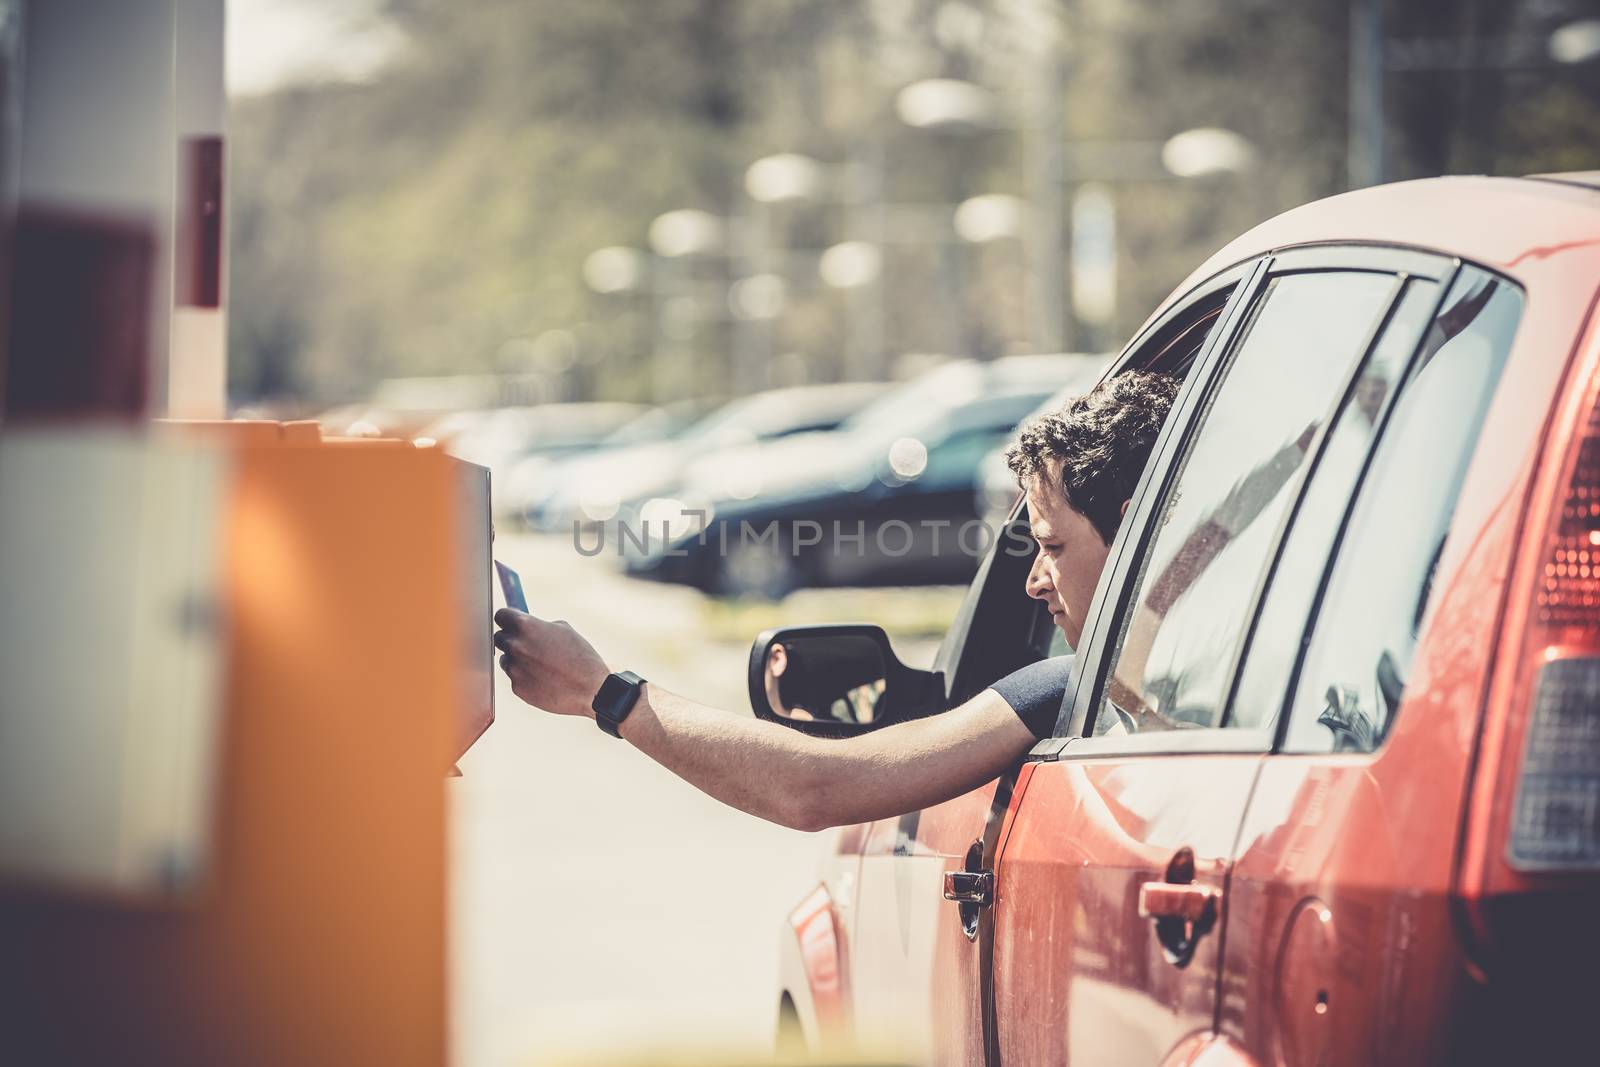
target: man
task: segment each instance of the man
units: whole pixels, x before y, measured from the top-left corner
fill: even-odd
[[[996,777],[1053,729],[1071,665],[1071,656],[1031,663],[953,710],[842,740],[812,737],[775,723],[719,711],[647,683],[636,690],[615,733],[681,777],[730,806],[795,829],[814,830],[896,816],[950,800]],[[1025,427],[1006,457],[1025,492],[1038,553],[1026,581],[1027,593],[1047,604],[1054,622],[1075,647],[1115,533],[1177,391],[1176,380],[1148,373],[1127,372]],[[568,625],[504,609],[495,614],[500,661],[519,699],[553,713],[594,718],[591,706],[611,670],[592,645]]]

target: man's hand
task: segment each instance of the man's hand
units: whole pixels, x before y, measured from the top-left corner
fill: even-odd
[[[1011,767],[1034,743],[1033,733],[992,688],[948,712],[887,726],[847,741],[807,736],[777,723],[721,711],[683,699],[653,684],[646,686],[622,728],[622,736],[636,748],[708,794],[732,806],[780,824],[808,831],[890,817],[936,805],[973,789]],[[592,717],[591,701],[610,671],[595,649],[567,623],[546,621],[512,609],[502,609],[493,616],[499,628],[494,639],[515,694],[529,704],[557,714]]]
[[[501,650],[500,665],[510,678],[514,694],[528,704],[556,714],[593,717],[591,702],[610,670],[591,644],[564,621],[549,622],[507,607],[494,613],[494,621],[500,628],[494,636],[494,644]]]

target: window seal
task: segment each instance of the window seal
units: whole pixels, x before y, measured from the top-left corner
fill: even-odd
[[[1086,733],[1088,706],[1104,680],[1106,632],[1115,628],[1125,609],[1127,571],[1142,554],[1151,535],[1151,498],[1163,496],[1173,463],[1191,434],[1194,411],[1208,395],[1222,357],[1229,350],[1247,311],[1256,304],[1274,260],[1267,255],[1238,270],[1242,274],[1229,297],[1218,322],[1205,341],[1194,368],[1186,378],[1134,493],[1130,519],[1122,523],[1097,585],[1085,631],[1075,655],[1074,668],[1058,714],[1054,736],[1081,737]],[[1182,305],[1145,329],[1114,366],[1120,371],[1158,329],[1239,275],[1222,272],[1203,286],[1194,288]]]
[[[1266,556],[1266,564],[1258,576],[1245,614],[1246,622],[1230,657],[1218,728],[1229,729],[1245,660],[1253,643],[1263,607],[1282,558],[1291,531],[1318,470],[1339,416],[1346,408],[1378,345],[1392,325],[1406,292],[1414,279],[1426,283],[1432,281],[1402,272],[1395,276],[1387,303],[1376,320],[1323,417],[1292,491],[1292,496],[1272,535]],[[1403,385],[1405,374],[1403,370],[1386,399],[1379,417],[1380,425]],[[1445,291],[1441,286],[1434,307],[1435,314]],[[1422,341],[1420,335],[1412,341],[1414,346]]]
[[[1149,546],[1151,510],[1164,496],[1174,465],[1198,428],[1192,425],[1247,317],[1272,277],[1309,272],[1364,272],[1397,275],[1396,286],[1333,408],[1335,416],[1393,316],[1410,278],[1438,283],[1442,302],[1464,265],[1459,258],[1432,250],[1393,245],[1344,241],[1291,246],[1225,267],[1171,301],[1170,309],[1153,317],[1123,349],[1106,378],[1130,368],[1147,345],[1176,318],[1192,310],[1195,304],[1229,285],[1235,286],[1181,391],[1171,420],[1156,444],[1155,455],[1134,494],[1132,522],[1125,524],[1095,594],[1094,608],[1076,652],[1073,676],[1060,708],[1054,736],[1040,740],[1028,753],[1028,761],[1058,760],[1070,742],[1074,752],[1112,754],[1105,737],[1092,737],[1093,697],[1105,685],[1107,630],[1128,611],[1128,575]],[[1291,510],[1275,532],[1270,565],[1253,593],[1248,628],[1231,660],[1221,725],[1194,730],[1162,731],[1141,736],[1168,740],[1186,734],[1181,751],[1237,751],[1186,739],[1188,735],[1250,735],[1251,751],[1279,751],[1288,719],[1281,706],[1272,726],[1261,730],[1230,727],[1240,672],[1292,522],[1324,450],[1331,423],[1325,422],[1313,447],[1310,466],[1301,475]],[[1326,563],[1314,603],[1320,604],[1351,511],[1348,505],[1335,546]],[[1406,385],[1423,338],[1419,339],[1383,414],[1383,425]],[[1383,429],[1379,426],[1353,492],[1359,494]],[[1302,668],[1305,652],[1303,641],[1283,699],[1287,702]],[[1153,753],[1158,740],[1128,744],[1122,738],[1127,753]],[[1159,490],[1148,505],[1153,483],[1160,481]],[[1114,592],[1116,603],[1105,602]]]
[[[1390,245],[1364,244],[1345,242],[1299,245],[1275,251],[1275,274],[1331,271],[1400,274],[1437,282],[1454,275],[1456,257],[1441,253]]]
[[[1460,261],[1453,261],[1450,271],[1438,278],[1419,278],[1437,285],[1434,303],[1423,330],[1411,340],[1411,348],[1378,415],[1366,451],[1347,498],[1339,529],[1335,534],[1302,625],[1295,660],[1285,678],[1285,686],[1268,730],[1273,734],[1272,751],[1279,751],[1283,743],[1292,699],[1306,652],[1306,638],[1313,628],[1317,612],[1346,527],[1392,413],[1409,383],[1417,356],[1460,271]],[[1378,344],[1390,328],[1414,276],[1402,275],[1391,304],[1370,341],[1354,374],[1347,381],[1327,419],[1296,496],[1275,537],[1270,564],[1258,585],[1248,627],[1236,650],[1224,705],[1224,724],[1232,720],[1245,660],[1254,641],[1263,607],[1287,545],[1288,539],[1323,457],[1335,421],[1351,401],[1352,392]]]
[[[1420,360],[1433,324],[1444,310],[1454,288],[1469,271],[1509,285],[1526,299],[1526,289],[1521,283],[1498,272],[1457,258],[1452,274],[1441,282],[1439,297],[1427,330],[1418,338],[1399,378],[1399,384],[1374,431],[1372,440],[1340,520],[1308,611],[1294,663],[1288,675],[1274,733],[1273,754],[1325,757],[1330,754],[1372,756],[1383,750],[1391,733],[1387,729],[1372,750],[1346,753],[1322,753],[1285,750],[1293,712],[1293,701],[1298,692],[1310,649],[1355,512],[1361,500],[1378,453],[1384,442],[1392,415],[1420,372]]]
[[[1177,754],[1266,754],[1270,749],[1273,737],[1271,729],[1230,729],[1210,727],[1119,735],[1081,736],[1047,739],[1054,742],[1050,755],[1037,761],[1056,761],[1125,756],[1159,757]],[[1042,741],[1034,750],[1047,748]]]
[[[1308,273],[1375,273],[1389,275],[1394,282],[1316,432],[1304,466],[1297,474],[1290,504],[1272,534],[1264,567],[1247,602],[1246,624],[1230,655],[1218,723],[1197,729],[1165,730],[1138,736],[1152,739],[1134,743],[1119,738],[1128,753],[1163,751],[1276,751],[1281,742],[1279,728],[1283,713],[1268,727],[1247,729],[1230,726],[1244,660],[1252,643],[1265,599],[1302,501],[1324,453],[1333,424],[1366,367],[1378,342],[1389,328],[1412,279],[1439,283],[1438,301],[1442,301],[1456,275],[1459,261],[1447,261],[1449,269],[1441,282],[1433,269],[1419,275],[1391,268],[1416,259],[1410,255],[1385,256],[1386,264],[1380,268],[1371,258],[1360,261],[1326,255],[1328,248],[1321,248],[1317,257],[1295,256],[1286,265],[1275,258],[1259,280],[1262,292],[1272,279]],[[1162,486],[1148,510],[1145,505],[1143,483],[1135,506],[1144,535],[1132,566],[1124,567],[1118,555],[1118,624],[1127,622],[1132,574],[1151,548],[1153,511],[1169,491],[1174,469],[1200,427],[1196,425],[1221,385],[1217,380],[1231,362],[1226,354],[1219,359],[1212,353],[1216,365],[1208,369],[1207,399],[1184,410],[1185,438],[1176,451],[1162,453]],[[1098,708],[1094,695],[1103,691],[1109,669],[1109,636],[1097,629],[1094,656],[1094,684],[1085,701],[1081,688],[1074,691],[1074,735],[1100,744],[1092,731]],[[1405,384],[1426,331],[1413,339],[1413,350],[1387,403],[1392,406]],[[1238,735],[1246,740],[1217,742],[1211,745],[1177,737],[1197,733]],[[1237,348],[1248,314],[1230,327],[1228,354]],[[1259,295],[1252,303],[1251,313],[1260,306]],[[1164,749],[1161,738],[1171,743]]]

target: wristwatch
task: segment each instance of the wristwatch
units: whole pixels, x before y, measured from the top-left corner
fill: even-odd
[[[632,710],[646,681],[634,672],[625,671],[610,674],[602,684],[591,703],[596,716],[596,723],[602,730],[614,737],[620,738],[620,726]]]

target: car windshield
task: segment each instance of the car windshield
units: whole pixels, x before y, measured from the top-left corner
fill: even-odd
[[[876,387],[868,385],[854,386],[839,385],[784,389],[756,394],[730,402],[708,416],[683,436],[683,443],[693,449],[720,447],[780,436],[802,430],[835,427],[860,405]]]
[[[1055,393],[1074,373],[1091,383],[1099,364],[1080,365],[1071,357],[1027,356],[983,365],[967,360],[945,365],[929,372],[866,407],[841,425],[840,430],[856,435],[865,448],[877,450],[900,438],[911,437],[930,442],[966,425],[1002,421],[1017,422]]]
[[[756,424],[760,421],[760,396],[752,396],[733,401],[719,408],[703,419],[686,433],[682,439],[685,444],[694,447],[706,446],[724,439],[741,436],[754,437]]]
[[[843,422],[840,427],[841,432],[856,434],[871,442],[892,440],[905,436],[914,436],[953,408],[982,393],[984,376],[979,366],[968,360],[937,368],[880,398]]]
[[[683,434],[686,427],[692,427],[695,404],[674,404],[654,408],[629,421],[603,439],[605,446],[616,447],[653,443]]]

